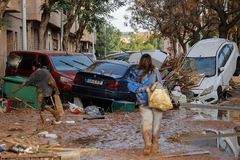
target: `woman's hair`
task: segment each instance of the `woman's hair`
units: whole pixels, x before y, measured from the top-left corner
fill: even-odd
[[[150,55],[148,54],[143,54],[140,59],[140,61],[137,68],[139,70],[143,70],[143,72],[140,78],[140,81],[142,81],[143,77],[148,74],[153,72],[153,70],[155,67],[152,63],[152,59]]]
[[[40,62],[38,61],[33,61],[31,65],[32,66],[36,67],[37,68],[42,68],[42,66]]]

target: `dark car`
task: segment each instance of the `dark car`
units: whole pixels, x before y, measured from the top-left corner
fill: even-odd
[[[135,94],[131,93],[128,89],[127,85],[129,80],[137,66],[137,64],[131,64],[123,61],[109,60],[100,60],[85,69],[78,72],[74,80],[72,87],[73,96],[80,98],[83,100],[104,100],[110,102],[117,100],[125,100],[133,102],[136,102]]]
[[[59,89],[61,98],[63,102],[72,101],[74,100],[71,94],[72,88],[72,83],[75,76],[78,71],[84,69],[94,63],[89,57],[83,54],[79,53],[68,52],[58,51],[11,51],[8,57],[7,66],[5,72],[5,76],[20,76],[29,77],[33,71],[31,67],[32,61],[37,60],[46,68],[50,71],[52,75],[56,82]]]

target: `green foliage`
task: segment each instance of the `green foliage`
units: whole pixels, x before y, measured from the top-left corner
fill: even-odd
[[[0,30],[5,30],[3,29],[10,28],[11,27],[10,22],[8,19],[0,17]]]
[[[122,51],[139,51],[143,49],[144,47],[144,38],[140,36],[137,34],[138,32],[136,29],[135,32],[129,32],[129,42],[124,42],[123,40],[122,45]]]
[[[120,48],[121,32],[116,28],[110,24],[105,24],[107,25],[102,25],[102,26],[97,33],[97,39],[95,47],[96,53],[100,56],[104,57],[105,49],[106,46],[106,55],[110,54],[110,51],[120,51]]]
[[[145,45],[144,46],[143,50],[154,50],[155,49],[154,45],[153,45],[149,43],[148,43]]]

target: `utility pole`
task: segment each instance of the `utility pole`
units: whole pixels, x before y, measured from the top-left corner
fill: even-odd
[[[104,43],[105,43],[104,47],[105,45],[104,50],[104,57],[106,57],[106,41],[107,37],[106,32],[106,23],[104,26],[105,34]]]
[[[61,33],[60,46],[60,50],[63,51],[63,9],[61,9],[61,25],[60,23],[61,27]],[[61,2],[63,5],[62,0],[61,1]]]
[[[93,38],[92,42],[93,40],[92,45],[92,53],[95,54],[95,50],[94,45],[95,39],[94,35],[95,37],[94,30],[93,28]]]
[[[200,7],[201,5],[200,10],[201,11],[200,18],[200,25],[202,28],[203,24],[203,10],[202,12],[203,9],[202,4],[202,0],[200,0],[200,4],[201,2]],[[200,41],[203,37],[202,32],[200,32]]]
[[[22,45],[23,49],[23,50],[27,50],[27,39],[26,24],[26,0],[22,0],[22,25],[23,39],[23,47]]]

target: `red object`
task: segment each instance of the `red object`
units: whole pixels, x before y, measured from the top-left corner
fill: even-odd
[[[106,87],[111,88],[118,88],[119,89],[121,87],[119,83],[117,82],[107,82],[106,85]]]
[[[74,80],[74,81],[79,83],[83,83],[83,77],[81,77],[77,75],[76,76]]]

